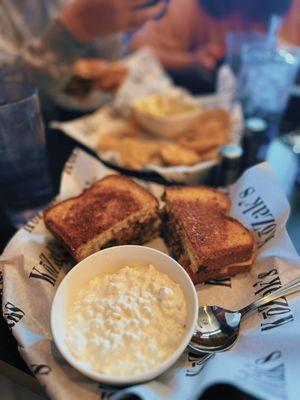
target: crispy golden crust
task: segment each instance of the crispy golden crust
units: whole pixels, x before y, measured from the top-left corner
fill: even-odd
[[[225,144],[226,144],[226,140],[222,137],[221,138],[217,136],[213,137],[208,137],[204,138],[188,134],[179,139],[179,145],[183,146],[188,149],[195,151],[200,155],[203,155],[211,152],[217,148]]]
[[[118,133],[112,132],[113,133],[108,133],[101,136],[97,144],[97,149],[104,152],[107,151],[119,151],[120,145],[120,138]]]
[[[155,138],[137,129],[138,125],[134,127],[134,121],[129,123],[136,129],[130,129],[122,128],[117,132],[109,132],[105,135],[102,135],[97,145],[98,149],[103,152],[112,150],[119,153],[120,160],[120,164],[125,167],[130,169],[137,170],[147,165],[152,164],[161,166],[175,166],[184,165],[189,166],[194,165],[202,161],[215,160],[219,157],[219,147],[228,142],[228,134],[230,130],[230,117],[226,110],[214,110],[212,111],[204,111],[201,115],[197,129],[190,131],[173,141]]]
[[[120,175],[112,175],[104,178],[93,185],[79,196],[61,202],[47,209],[44,213],[44,221],[47,228],[61,241],[62,241],[76,260],[82,257],[78,255],[79,250],[82,246],[86,246],[97,237],[101,238],[101,235],[111,237],[107,233],[114,229],[119,224],[128,220],[132,221],[132,217],[138,214],[139,218],[146,216],[155,217],[158,211],[158,202],[156,198],[146,190],[127,177]],[[115,232],[116,237],[119,232]],[[101,239],[101,243],[106,241]]]
[[[213,279],[218,279],[232,277],[238,274],[249,272],[252,266],[252,262],[247,265],[242,265],[228,266],[214,270],[203,271],[195,273],[193,273],[191,269],[185,264],[183,260],[180,259],[179,261],[189,275],[192,280],[195,284],[206,282]]]
[[[200,115],[198,126],[197,135],[200,136],[205,136],[216,135],[219,133],[221,133],[223,137],[228,137],[231,127],[230,115],[225,109],[219,108],[220,109],[207,110]]]
[[[172,204],[172,213],[175,217],[177,222],[183,230],[186,237],[192,248],[194,253],[198,260],[199,266],[204,266],[210,268],[215,268],[234,263],[247,261],[252,253],[254,245],[252,235],[243,225],[236,220],[223,214],[207,208],[197,202],[183,202],[179,201]]]
[[[200,162],[201,158],[196,151],[183,147],[175,143],[163,143],[160,149],[160,154],[163,160],[167,166],[189,165],[193,165]]]
[[[164,224],[164,237],[167,245],[171,253],[185,269],[195,284],[205,282],[212,279],[218,279],[226,277],[230,277],[238,274],[248,272],[250,269],[254,260],[255,252],[250,259],[240,265],[229,265],[221,267],[215,268],[211,268],[202,266],[198,271],[199,272],[194,273],[191,268],[191,261],[188,256],[183,244],[181,238],[173,224],[168,222]]]
[[[160,142],[146,139],[126,138],[121,141],[119,149],[120,153],[121,162],[124,167],[131,169],[139,169],[144,166],[154,163],[159,165],[161,164],[161,160],[159,152],[160,148]]]
[[[126,122],[123,126],[116,130],[102,134],[98,141],[96,148],[101,151],[120,151],[121,144],[123,139],[128,138],[133,138],[138,137],[140,133],[139,130],[134,123],[130,122]]]
[[[221,192],[207,187],[200,186],[196,187],[171,187],[166,189],[164,196],[166,203],[166,220],[164,226],[164,236],[168,246],[177,259],[187,270],[195,283],[243,272],[251,263],[251,259],[255,251],[255,242],[253,234],[238,221],[226,215],[230,207],[230,202],[227,196]]]
[[[231,127],[230,116],[228,112],[222,109],[218,109],[216,110],[207,110],[200,115],[198,123],[198,128],[195,130],[182,135],[179,139],[179,144],[195,151],[201,155],[210,152],[227,143]]]
[[[216,209],[222,210],[226,213],[230,211],[231,203],[230,198],[224,193],[216,189],[203,185],[193,186],[172,186],[166,187],[164,192],[163,199],[167,202],[172,202],[177,200],[190,201],[199,201],[203,204]]]
[[[202,154],[201,155],[201,161],[218,160],[220,158],[220,154],[219,149],[220,148],[216,147]]]

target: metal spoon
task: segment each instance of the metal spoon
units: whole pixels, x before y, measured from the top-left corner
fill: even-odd
[[[238,311],[230,311],[217,306],[204,306],[199,308],[197,326],[194,334],[187,348],[192,352],[197,354],[205,352],[209,353],[223,351],[227,350],[233,346],[238,337],[241,321],[247,314],[251,313],[260,307],[278,298],[295,292],[300,290],[300,276],[279,289],[252,303]]]

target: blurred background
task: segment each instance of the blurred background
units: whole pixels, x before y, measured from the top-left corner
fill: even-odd
[[[207,183],[214,186],[226,186],[239,177],[245,169],[267,159],[291,203],[292,215],[288,223],[288,230],[299,253],[300,245],[297,235],[300,219],[300,0],[45,0],[0,0],[0,246],[2,251],[12,234],[40,210],[44,209],[59,191],[61,171],[73,149],[79,147],[99,158],[108,165],[128,174],[161,183]],[[1,358],[25,370],[11,339],[7,339],[11,347],[9,354],[2,348]],[[80,134],[62,124],[83,117],[90,116]],[[23,399],[19,391],[15,392],[11,384],[10,397]],[[118,154],[113,159],[109,155],[112,150]]]

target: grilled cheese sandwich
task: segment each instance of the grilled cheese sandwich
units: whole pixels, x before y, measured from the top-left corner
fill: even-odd
[[[152,194],[129,178],[122,175],[110,175],[93,184],[90,188],[83,192],[80,196],[66,200],[47,209],[44,214],[44,221],[46,226],[59,241],[63,243],[77,262],[98,250],[116,245],[129,244],[142,244],[159,235],[161,223],[158,213],[159,206],[158,201]]]
[[[253,261],[253,255],[255,251],[254,235],[238,221],[228,216],[230,208],[230,200],[225,194],[215,189],[203,186],[196,186],[192,187],[167,187],[163,197],[166,203],[165,212],[164,237],[171,251],[187,271],[196,284],[211,279],[215,279],[227,276],[231,276],[249,269]]]

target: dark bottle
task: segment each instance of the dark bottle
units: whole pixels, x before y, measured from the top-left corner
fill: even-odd
[[[237,145],[227,145],[220,148],[220,152],[221,158],[220,164],[217,166],[215,176],[214,182],[214,186],[226,186],[231,184],[235,182],[238,178],[240,174],[241,170],[241,163],[243,154],[243,150],[241,146]]]
[[[242,168],[244,170],[252,166],[265,159],[265,155],[267,143],[267,123],[264,119],[258,118],[249,118],[245,120],[245,125],[242,142],[243,151],[243,155]]]

